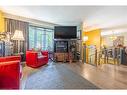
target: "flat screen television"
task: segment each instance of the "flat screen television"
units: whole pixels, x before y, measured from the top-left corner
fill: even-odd
[[[54,31],[54,38],[57,39],[76,39],[77,37],[77,27],[75,26],[55,26]]]

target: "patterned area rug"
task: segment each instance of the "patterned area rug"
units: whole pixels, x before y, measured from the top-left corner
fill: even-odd
[[[35,73],[31,75],[30,75],[26,81],[25,89],[100,89],[93,84],[78,74],[65,67],[64,64],[53,64],[55,65],[47,66],[46,66],[40,69],[40,71]]]

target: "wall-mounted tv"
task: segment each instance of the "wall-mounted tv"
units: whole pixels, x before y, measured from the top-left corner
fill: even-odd
[[[75,26],[55,26],[54,31],[54,38],[57,39],[76,39],[77,37],[77,27]]]

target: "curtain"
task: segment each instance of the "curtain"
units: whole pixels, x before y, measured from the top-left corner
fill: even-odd
[[[24,41],[20,41],[20,52],[26,53],[25,52],[27,48],[27,46],[28,38],[27,40],[28,36],[27,38],[28,32],[29,23],[27,22],[25,22],[17,20],[6,18],[5,19],[5,32],[10,32],[11,36],[10,34],[11,38],[14,34],[15,30],[18,30],[23,31],[23,35],[25,40]],[[11,40],[12,43],[13,41],[13,53],[17,53],[18,51],[18,41]]]

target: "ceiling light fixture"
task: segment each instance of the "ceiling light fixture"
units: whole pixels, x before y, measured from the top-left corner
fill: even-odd
[[[116,39],[117,39],[117,35],[116,37],[113,30],[112,32],[112,36],[110,36],[110,38],[112,41]]]

